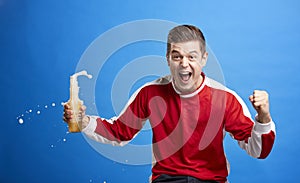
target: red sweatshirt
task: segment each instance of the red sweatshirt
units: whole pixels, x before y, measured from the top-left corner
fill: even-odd
[[[223,140],[226,132],[228,132],[250,156],[257,158],[266,158],[272,149],[275,137],[275,125],[272,121],[266,124],[262,124],[252,120],[248,109],[243,101],[234,91],[230,90],[221,84],[209,78],[203,74],[204,80],[200,87],[193,93],[186,95],[182,95],[174,88],[171,76],[164,77],[152,82],[146,84],[134,93],[119,116],[108,120],[98,117],[91,116],[89,125],[83,131],[86,135],[95,140],[104,143],[110,143],[116,145],[124,145],[134,138],[142,128],[147,118],[151,125],[153,134],[152,145],[155,162],[152,168],[152,181],[161,174],[176,175],[183,175],[192,176],[204,180],[214,180],[222,182],[226,182],[228,174],[227,162],[224,151],[223,144]]]

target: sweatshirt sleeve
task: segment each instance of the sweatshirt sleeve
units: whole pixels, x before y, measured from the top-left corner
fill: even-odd
[[[253,157],[262,159],[267,157],[271,151],[274,143],[276,131],[275,133],[275,124],[272,120],[268,123],[263,124],[258,122],[251,119],[250,113],[246,105],[243,101],[237,94],[233,93],[227,97],[227,104],[225,120],[225,130],[230,133],[230,134],[238,143],[240,147],[246,151],[249,155]]]
[[[147,99],[146,92],[142,89],[137,90],[131,97],[128,102],[119,116],[109,119],[105,119],[98,116],[90,116],[90,121],[88,126],[81,131],[84,133],[90,138],[98,142],[115,145],[117,146],[121,146],[125,145],[133,139],[142,128],[146,121],[148,116],[147,103]]]

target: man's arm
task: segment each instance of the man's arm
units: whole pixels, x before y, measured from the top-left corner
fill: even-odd
[[[89,116],[85,114],[86,107],[84,105],[81,109],[79,115],[82,119],[78,122],[81,123],[82,128],[82,132],[86,134],[90,138],[98,142],[121,146],[126,144],[135,137],[136,134],[140,131],[144,124],[148,116],[148,112],[145,107],[147,103],[146,98],[143,93],[144,92],[138,92],[134,93],[121,113],[118,117],[114,117],[110,119],[105,119],[98,116]],[[64,106],[64,121],[69,122],[74,117],[71,108],[66,103]]]
[[[234,97],[229,99],[230,103],[228,107],[228,112],[226,115],[225,129],[230,133],[233,138],[237,140],[239,145],[243,149],[251,156],[257,158],[266,158],[271,151],[275,138],[275,125],[271,117],[269,110],[269,106],[268,95],[265,91],[261,91],[255,90],[253,94],[249,98],[252,104],[256,110],[257,114],[254,122],[251,118],[250,112],[245,104],[241,98],[237,94],[233,93]]]

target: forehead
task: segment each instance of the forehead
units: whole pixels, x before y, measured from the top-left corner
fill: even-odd
[[[188,53],[195,52],[200,54],[201,52],[200,46],[200,42],[195,40],[196,41],[191,41],[175,43],[171,43],[170,48],[171,53],[173,52],[171,51],[176,51],[180,53]]]

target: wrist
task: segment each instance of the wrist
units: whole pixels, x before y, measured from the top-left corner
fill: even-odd
[[[82,129],[85,129],[88,125],[90,121],[90,117],[85,115],[82,119]]]
[[[255,118],[257,122],[264,124],[267,123],[271,122],[272,120],[270,113],[266,114],[257,114]]]

